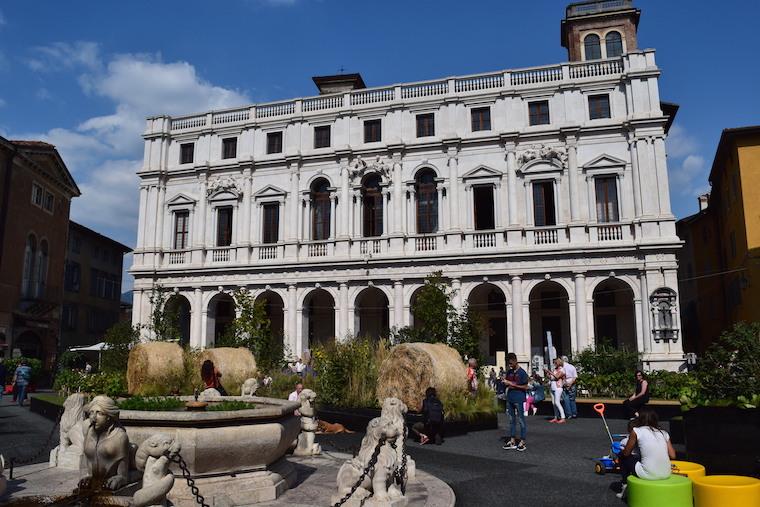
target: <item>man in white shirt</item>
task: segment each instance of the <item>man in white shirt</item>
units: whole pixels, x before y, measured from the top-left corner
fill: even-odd
[[[563,367],[565,374],[565,382],[563,388],[562,400],[567,419],[573,418],[577,418],[577,408],[576,404],[577,388],[576,382],[577,378],[577,370],[573,365],[569,363],[567,356],[562,356],[563,363]]]
[[[297,361],[294,366],[295,371],[297,375],[303,376],[304,371],[306,367],[301,358],[299,357]]]
[[[299,400],[299,396],[303,389],[303,384],[299,382],[295,386],[295,390],[289,394],[288,399],[288,401],[298,402]],[[300,416],[300,412],[296,409],[293,415]]]

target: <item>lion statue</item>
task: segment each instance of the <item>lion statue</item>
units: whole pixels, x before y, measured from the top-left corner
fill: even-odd
[[[148,438],[138,447],[134,458],[136,468],[143,472],[141,488],[135,492],[132,505],[135,507],[166,506],[166,496],[173,486],[174,482],[174,475],[169,471],[170,459],[178,454],[181,448],[172,436],[164,433],[157,433]]]
[[[378,445],[380,449],[375,466],[365,477],[353,495],[352,499],[360,501],[372,496],[375,501],[387,501],[403,496],[401,491],[393,481],[393,475],[397,465],[397,454],[389,443],[399,437],[398,426],[395,421],[382,416],[370,421],[358,455],[354,458],[345,462],[339,470],[337,477],[337,493],[332,499],[332,503],[338,503],[345,495],[349,494],[369,463]]]
[[[64,410],[59,427],[59,445],[50,452],[50,466],[79,470],[83,453],[83,445],[85,433],[87,428],[86,413],[87,398],[85,394],[76,393],[67,397],[63,404]]]
[[[255,396],[256,391],[258,390],[259,386],[258,380],[254,378],[249,378],[244,381],[241,387],[241,396]]]
[[[318,428],[318,423],[316,419],[316,411],[314,407],[314,403],[316,398],[316,393],[310,389],[305,389],[299,394],[299,399],[301,406],[299,410],[301,417],[301,432],[298,437],[296,447],[293,452],[295,456],[306,456],[321,454],[321,446],[315,442],[315,432]]]
[[[406,438],[406,423],[405,418],[408,408],[400,399],[393,397],[388,397],[383,402],[380,416],[386,418],[394,422],[398,435],[394,442],[396,450],[398,463],[401,465],[404,453],[404,445]],[[415,480],[416,465],[413,459],[407,455],[406,458],[406,480]]]

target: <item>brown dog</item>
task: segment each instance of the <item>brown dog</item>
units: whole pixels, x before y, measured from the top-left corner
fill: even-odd
[[[349,433],[355,433],[339,423],[330,423],[322,420],[318,420],[318,425],[317,434],[326,434]]]

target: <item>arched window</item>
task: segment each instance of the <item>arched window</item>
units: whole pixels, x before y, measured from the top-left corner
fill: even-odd
[[[600,39],[598,35],[594,34],[589,34],[584,38],[585,56],[585,60],[590,60],[601,59],[601,52]]]
[[[383,233],[383,197],[380,186],[381,180],[379,174],[370,174],[365,177],[362,185],[363,219],[363,237],[370,237],[381,236]]]
[[[678,334],[675,318],[676,306],[676,296],[675,292],[667,288],[662,288],[655,291],[650,298],[650,306],[653,317],[653,332],[655,340],[676,341]]]
[[[417,232],[421,234],[425,234],[437,232],[438,228],[438,198],[437,185],[434,171],[430,169],[420,170],[415,179],[417,218]]]
[[[35,294],[37,298],[41,298],[45,295],[45,290],[48,267],[48,243],[46,240],[42,240],[40,244],[40,248],[37,256],[35,282]]]
[[[623,50],[622,39],[620,33],[616,31],[612,31],[607,34],[605,38],[606,50],[606,54],[607,58],[611,58],[620,56],[623,54]]]
[[[30,297],[32,293],[34,275],[35,273],[35,263],[37,247],[36,237],[31,233],[28,237],[27,243],[25,248],[22,281],[22,295],[25,297]]]
[[[312,240],[324,240],[329,239],[330,235],[331,210],[329,184],[327,180],[320,178],[313,183],[311,187],[311,204]]]

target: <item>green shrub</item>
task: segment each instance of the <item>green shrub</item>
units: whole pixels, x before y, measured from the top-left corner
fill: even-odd
[[[269,386],[260,385],[255,396],[269,397],[283,399],[287,399],[290,393],[294,391],[296,383],[302,383],[305,388],[311,389],[316,391],[316,382],[315,377],[311,375],[307,375],[302,378],[298,375],[294,373],[284,372],[275,372],[271,375],[272,381]]]
[[[313,352],[313,361],[316,374],[316,389],[321,403],[337,407],[356,408],[364,408],[377,407],[376,389],[379,367],[389,352],[388,343],[384,340],[379,341],[368,338],[356,338],[343,342],[339,342],[315,348]]]
[[[634,351],[630,351],[625,348],[617,349],[606,343],[599,343],[595,348],[589,347],[573,355],[571,363],[581,372],[595,376],[619,373],[627,373],[632,382],[635,371],[639,368],[640,358],[639,354]]]
[[[132,346],[139,342],[139,331],[128,322],[123,321],[115,324],[107,330],[104,338],[107,348],[101,352],[101,370],[109,372],[126,372],[130,350]]]
[[[233,411],[255,409],[255,404],[248,402],[237,400],[226,400],[221,402],[215,403],[210,403],[206,408],[207,411]]]
[[[700,394],[709,399],[726,399],[737,400],[740,396],[751,397],[758,392],[760,384],[760,363],[758,359],[760,355],[760,322],[748,323],[741,322],[734,325],[732,329],[724,332],[718,340],[709,346],[703,357],[697,364],[697,377],[699,381],[698,387]]]
[[[65,370],[57,374],[53,387],[58,392],[63,396],[67,396],[72,393],[79,392],[90,393],[94,395],[104,394],[113,397],[124,395],[127,391],[126,379],[123,373],[113,373],[103,372],[88,374],[80,371],[70,370]]]
[[[686,389],[690,389],[698,386],[698,381],[695,375],[688,373],[682,373],[663,370],[656,370],[646,374],[650,391],[652,397],[656,398],[672,400],[678,400]]]
[[[137,396],[124,399],[117,403],[120,409],[127,410],[150,411],[173,411],[185,407],[185,402],[177,398],[169,397],[145,397]]]
[[[495,414],[499,409],[496,400],[494,392],[486,388],[482,388],[477,390],[477,394],[474,398],[467,393],[459,391],[447,391],[443,390],[438,393],[441,401],[444,407],[445,421],[472,421],[481,416]]]
[[[31,368],[31,381],[36,382],[42,373],[43,369],[43,365],[41,360],[33,358],[20,357],[18,358],[8,358],[3,360],[3,364],[5,365],[7,372],[9,378],[5,380],[9,383],[16,369],[24,359]]]

